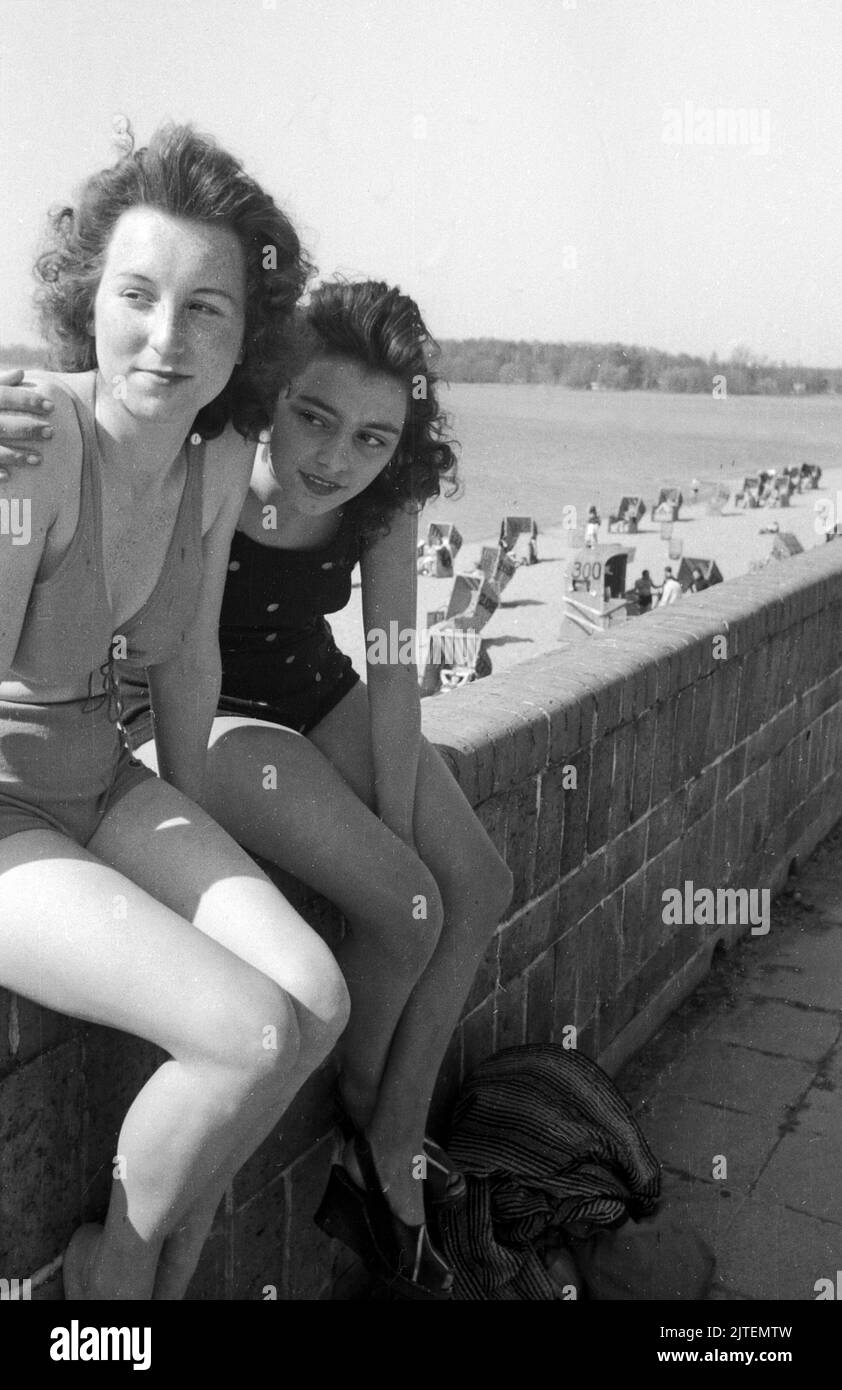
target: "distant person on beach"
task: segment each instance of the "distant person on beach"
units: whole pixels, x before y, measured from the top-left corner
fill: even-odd
[[[673,574],[671,567],[666,567],[664,573],[664,580],[662,585],[659,606],[664,606],[676,602],[682,595],[682,589],[680,584]]]
[[[637,602],[641,614],[651,610],[653,602],[653,586],[649,569],[644,569],[641,575],[635,582],[634,589],[637,596]]]
[[[601,518],[595,506],[591,505],[589,508],[585,531],[585,543],[586,547],[593,547],[598,541],[599,528],[601,524]]]
[[[232,838],[200,806],[219,677],[217,627],[230,546],[248,484],[258,431],[269,424],[267,374],[277,373],[284,324],[304,287],[309,269],[289,220],[231,155],[187,126],[171,126],[85,183],[77,205],[52,214],[50,247],[37,261],[42,317],[65,371],[33,374],[34,389],[54,402],[42,466],[17,473],[14,499],[31,523],[26,539],[0,534],[0,984],[49,1009],[148,1039],[169,1055],[135,1096],[115,1141],[121,1159],[104,1226],[84,1225],[72,1237],[63,1261],[66,1299],[182,1299],[225,1190],[338,1040],[348,1019],[348,994],[340,970],[326,946]],[[148,667],[161,779],[134,758],[124,729],[120,659]]]
[[[271,440],[260,445],[229,558],[220,629],[223,687],[208,760],[208,808],[242,845],[304,880],[338,905],[349,927],[336,953],[351,993],[351,1019],[340,1046],[339,1097],[348,1141],[318,1215],[324,1229],[344,1240],[398,1292],[440,1298],[449,1288],[449,1271],[425,1232],[424,1193],[437,1206],[455,1205],[465,1193],[464,1178],[424,1133],[435,1079],[479,963],[512,894],[512,875],[437,750],[422,737],[415,660],[370,649],[367,686],[335,645],[326,617],[349,603],[353,567],[360,561],[365,627],[369,640],[415,626],[416,513],[455,466],[431,364],[434,345],[415,302],[383,283],[321,284],[290,330],[289,377],[275,407]],[[123,679],[128,692],[125,722],[140,758],[152,761],[149,697],[143,681]],[[266,793],[265,768],[273,768],[278,790]],[[418,1155],[425,1156],[428,1182],[418,1182]],[[5,438],[14,432],[14,417],[0,415]],[[19,401],[7,386],[3,406]]]
[[[698,479],[694,477],[691,483],[691,500],[694,504],[697,501],[700,489],[700,484]]]

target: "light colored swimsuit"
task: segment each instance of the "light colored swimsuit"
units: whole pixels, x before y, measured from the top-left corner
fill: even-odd
[[[65,686],[84,677],[88,679],[88,696],[47,705],[0,698],[0,838],[31,829],[57,829],[84,846],[90,841],[106,812],[139,783],[154,775],[134,758],[124,729],[115,656],[121,657],[124,638],[126,659],[134,666],[147,667],[168,660],[186,638],[198,605],[202,579],[202,483],[204,444],[187,445],[187,475],[171,540],[156,587],[140,610],[115,632],[105,581],[102,542],[101,455],[93,422],[95,373],[80,374],[73,390],[65,385],[76,412],[83,443],[79,516],[74,538],[56,570],[46,579],[35,581],[9,676],[35,686]]]

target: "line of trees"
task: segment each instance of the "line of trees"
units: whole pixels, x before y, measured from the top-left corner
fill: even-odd
[[[682,354],[674,355],[652,348],[614,344],[580,343],[547,343],[480,338],[460,340],[442,339],[441,375],[451,382],[556,384],[570,389],[649,390],[715,394],[816,394],[842,391],[842,369],[805,368],[772,362],[744,347],[736,348],[727,360]],[[0,366],[46,366],[45,349],[15,344],[0,348]]]
[[[572,389],[641,390],[728,394],[816,394],[842,390],[842,369],[807,368],[772,362],[744,347],[737,348],[727,360],[682,354],[671,354],[652,348],[616,343],[548,343],[480,338],[442,341],[441,374],[453,382],[543,383],[560,385]]]

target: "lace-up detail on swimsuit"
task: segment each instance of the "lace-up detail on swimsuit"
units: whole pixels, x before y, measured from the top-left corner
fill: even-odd
[[[187,447],[187,474],[172,535],[157,584],[143,606],[115,632],[104,574],[102,532],[101,456],[94,426],[94,372],[79,378],[86,385],[80,393],[62,383],[74,406],[83,442],[82,474],[78,525],[70,545],[54,573],[34,586],[11,672],[20,679],[37,685],[65,685],[73,679],[88,678],[88,695],[82,708],[93,713],[107,702],[108,718],[122,729],[122,703],[117,663],[124,660],[140,668],[156,664],[171,656],[186,636],[198,603],[202,576],[202,483],[203,443],[194,435]],[[99,674],[102,692],[93,689]],[[113,648],[119,640],[121,649],[117,654]]]
[[[90,673],[88,681],[88,695],[81,710],[86,713],[95,713],[107,702],[107,712],[109,720],[116,724],[126,739],[127,735],[123,723],[124,712],[119,675],[116,667],[112,648],[109,652],[109,657],[99,668],[99,673],[102,679],[102,693],[94,694],[93,687],[95,672]]]

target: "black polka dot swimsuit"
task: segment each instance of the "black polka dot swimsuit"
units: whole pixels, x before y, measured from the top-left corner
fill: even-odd
[[[336,646],[325,614],[340,611],[350,601],[353,569],[360,557],[360,542],[344,527],[327,546],[317,550],[290,550],[262,545],[237,530],[231,548],[219,628],[223,674],[218,713],[258,718],[307,733],[333,709],[360,679],[351,662]],[[121,681],[125,704],[124,722],[135,749],[153,736],[148,691],[143,673],[125,672]]]
[[[245,714],[284,724],[305,733],[316,725],[359,680],[349,658],[338,650],[325,615],[342,610],[350,600],[352,571],[359,558],[359,545],[343,531],[327,546],[318,550],[287,550],[264,546],[238,530],[232,545],[220,621],[220,640],[223,668],[220,712]]]

